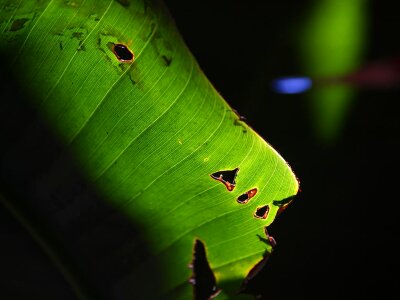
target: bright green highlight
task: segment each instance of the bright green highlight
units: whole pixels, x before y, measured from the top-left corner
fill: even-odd
[[[293,173],[281,156],[236,115],[208,81],[186,47],[161,4],[150,5],[149,1],[69,1],[53,0],[49,1],[21,1],[18,6],[12,1],[0,1],[8,9],[1,12],[1,49],[13,49],[14,68],[26,85],[26,90],[35,95],[33,104],[38,108],[67,147],[77,158],[79,166],[102,196],[132,219],[142,225],[153,249],[165,264],[164,285],[158,292],[173,299],[191,299],[192,287],[187,283],[192,271],[186,266],[192,261],[193,242],[198,237],[205,243],[210,264],[225,295],[232,297],[249,271],[272,248],[261,241],[258,236],[264,236],[264,228],[274,220],[278,207],[272,204],[274,200],[282,200],[297,193],[298,183]],[[235,190],[231,193],[220,183],[210,177],[211,173],[240,167]],[[111,48],[116,43],[127,45],[135,55],[134,63],[119,62]],[[236,203],[237,196],[255,187],[259,192],[247,205]],[[270,204],[268,219],[262,220],[253,217],[256,207]],[[10,31],[11,25],[22,16],[32,16],[18,31]],[[132,265],[132,273],[138,272]]]

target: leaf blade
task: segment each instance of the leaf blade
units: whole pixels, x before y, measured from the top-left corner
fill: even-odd
[[[255,263],[271,248],[260,242],[258,235],[272,222],[278,209],[272,202],[297,194],[298,183],[290,168],[279,154],[238,117],[208,81],[180,38],[163,8],[157,4],[152,8],[139,1],[131,1],[128,8],[114,1],[78,1],[68,2],[52,0],[37,13],[28,32],[21,36],[21,47],[14,68],[22,72],[26,83],[26,89],[34,95],[34,103],[59,135],[66,146],[76,157],[87,178],[109,202],[120,209],[130,218],[143,224],[152,248],[165,263],[166,276],[162,292],[167,293],[186,283],[191,274],[187,266],[191,262],[193,241],[198,238],[205,242],[211,267],[215,268],[217,279],[231,296],[235,291],[228,283],[244,277]],[[222,184],[213,180],[209,175],[218,171],[240,167],[235,190],[229,193]],[[110,48],[110,43],[126,43],[137,57],[132,64],[120,63]],[[237,204],[236,197],[253,188],[258,188],[257,194],[247,205]],[[266,220],[255,219],[253,215],[257,207],[266,204],[271,206]],[[182,297],[188,297],[191,287],[186,285]],[[6,41],[1,48],[11,47]],[[16,10],[27,9],[23,5]]]

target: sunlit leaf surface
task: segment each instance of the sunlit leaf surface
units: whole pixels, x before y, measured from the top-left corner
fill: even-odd
[[[85,177],[108,202],[143,227],[143,232],[149,242],[149,247],[161,261],[164,269],[162,287],[153,293],[174,299],[191,299],[193,287],[187,282],[193,273],[188,266],[192,262],[194,239],[200,239],[205,245],[210,266],[215,275],[221,298],[233,295],[249,271],[271,248],[265,241],[264,228],[274,220],[281,201],[297,193],[298,183],[290,168],[274,149],[270,146],[236,115],[208,81],[184,44],[163,6],[159,2],[135,0],[113,1],[75,0],[22,1],[1,1],[0,26],[2,51],[7,54],[13,71],[23,83],[24,90],[31,95],[31,102],[52,128],[68,151],[72,152]],[[257,208],[268,204],[269,209],[265,215],[255,216]],[[237,198],[245,193],[249,195],[247,203],[238,203]],[[238,168],[232,179],[225,172]],[[133,274],[137,271],[133,264],[130,269]]]

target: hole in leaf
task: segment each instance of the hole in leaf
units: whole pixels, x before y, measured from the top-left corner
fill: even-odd
[[[219,171],[214,173],[210,175],[212,178],[221,182],[225,185],[228,190],[228,191],[232,191],[235,188],[236,184],[235,179],[239,170],[239,168],[235,168],[237,169],[231,170]]]
[[[248,194],[247,193],[243,193],[245,194],[240,195],[237,200],[238,203],[244,204],[248,202],[249,198]]]
[[[269,206],[267,205],[260,207],[257,208],[255,213],[254,216],[258,218],[265,219],[267,218],[269,210]]]
[[[251,198],[255,196],[257,192],[257,188],[254,188],[241,195],[237,198],[237,202],[241,204],[246,204]]]
[[[134,55],[130,49],[126,46],[122,44],[114,44],[112,47],[113,52],[116,56],[119,61],[124,62],[129,62],[133,61],[134,57]]]
[[[217,288],[216,281],[214,274],[209,265],[206,255],[205,247],[202,241],[196,239],[194,244],[193,255],[193,260],[189,267],[193,269],[193,276],[189,279],[189,283],[193,284],[194,300],[203,300],[212,299],[216,297],[221,291]]]

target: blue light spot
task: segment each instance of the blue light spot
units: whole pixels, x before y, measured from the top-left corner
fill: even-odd
[[[276,93],[285,94],[296,94],[301,93],[306,91],[312,87],[312,81],[310,78],[306,77],[283,77],[281,78],[275,79],[272,83],[272,88]]]

